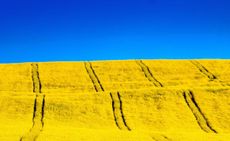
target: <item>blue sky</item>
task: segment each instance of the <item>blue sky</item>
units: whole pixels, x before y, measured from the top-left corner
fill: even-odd
[[[69,61],[92,60],[131,59],[182,59],[205,58],[221,58],[229,59],[230,53],[230,2],[227,0],[64,0],[20,0],[0,0],[0,63],[24,62],[39,61]]]

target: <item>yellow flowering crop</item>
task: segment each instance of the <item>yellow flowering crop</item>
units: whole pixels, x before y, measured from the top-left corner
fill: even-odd
[[[0,140],[5,141],[117,141],[226,141],[230,140],[230,60],[130,60],[128,61],[107,61],[85,62],[65,62],[10,64],[0,64]]]

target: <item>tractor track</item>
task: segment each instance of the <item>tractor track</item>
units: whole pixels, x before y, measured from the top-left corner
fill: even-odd
[[[41,88],[42,88],[41,82],[39,77],[38,64],[31,64],[32,70],[32,75],[33,87],[33,91],[36,95],[34,103],[33,117],[32,119],[33,123],[32,127],[27,134],[21,137],[20,140],[21,141],[35,141],[39,135],[42,130],[43,130],[44,124],[44,120],[45,100],[45,94],[44,96],[41,92]]]
[[[31,64],[32,70],[32,76],[33,88],[33,92],[36,93],[43,93],[41,91],[42,87],[40,78],[39,73],[39,68],[38,64]]]
[[[217,77],[209,71],[208,70],[207,68],[206,68],[201,64],[197,61],[195,60],[191,60],[193,61],[189,61],[198,68],[200,72],[206,76],[206,78],[207,76],[209,80],[212,81],[216,79],[217,79]]]
[[[216,133],[218,132],[214,129],[213,128],[210,124],[208,120],[203,113],[199,106],[194,97],[194,93],[193,95],[192,91],[188,90],[189,91],[185,91],[183,92],[183,96],[184,98],[186,103],[191,111],[195,117],[197,122],[202,130],[208,133]]]
[[[112,107],[114,119],[115,122],[117,127],[121,130],[126,130],[130,131],[131,130],[127,124],[125,119],[122,107],[122,103],[120,93],[118,92],[110,92],[110,96],[112,101]],[[93,84],[96,91],[97,92],[103,92],[104,90],[104,89],[100,81],[93,68],[91,63],[89,62],[85,62],[85,67],[88,74]]]
[[[125,119],[123,111],[122,106],[121,96],[120,96],[119,92],[110,92],[110,96],[112,101],[112,107],[114,119],[117,127],[121,130],[126,130],[130,131],[131,130],[128,126]],[[89,62],[85,62],[85,66],[87,73],[88,73],[91,80],[93,84],[96,91],[97,92],[101,92],[105,90],[100,82],[100,81],[93,68],[91,63]]]
[[[170,139],[166,136],[162,135],[158,135],[156,136],[152,136],[151,138],[155,141],[171,141],[171,139]]]
[[[131,131],[130,127],[128,126],[126,121],[125,118],[123,111],[122,102],[121,97],[119,92],[111,92],[110,94],[112,101],[112,106],[114,118],[115,122],[117,126],[120,130],[126,130]]]
[[[223,86],[228,86],[228,84],[222,84],[224,83],[220,80],[219,80],[217,76],[212,73],[205,67],[200,63],[199,62],[195,60],[191,60],[190,62],[199,69],[199,71],[203,74],[211,81],[215,81],[222,85]]]
[[[104,91],[104,89],[100,81],[93,68],[91,63],[89,62],[85,62],[84,65],[85,63],[85,68],[93,84],[96,91],[96,92],[100,92]]]
[[[191,60],[190,62],[198,68],[200,72],[206,76],[210,81],[214,81],[217,82],[222,86],[228,86],[228,84],[224,84],[222,81],[217,78],[217,76],[216,76],[212,73],[210,71],[197,61],[195,60]]]
[[[157,87],[163,87],[162,83],[159,82],[153,75],[149,68],[146,64],[144,64],[142,60],[137,60],[136,63],[140,66],[142,70],[145,75],[145,77]]]

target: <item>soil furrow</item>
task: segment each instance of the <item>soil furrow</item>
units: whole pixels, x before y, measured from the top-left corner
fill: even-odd
[[[190,91],[184,91],[183,94],[185,101],[195,117],[197,121],[197,122],[202,130],[208,133],[216,133],[218,132],[214,129],[213,128],[210,124],[207,119],[204,115],[197,103],[192,92]]]
[[[112,106],[114,117],[115,122],[117,126],[120,130],[126,130],[131,131],[130,127],[128,126],[126,121],[125,118],[123,111],[121,96],[120,96],[119,92],[115,93],[117,92],[111,92],[110,94],[112,101]]]
[[[95,72],[93,68],[91,63],[89,62],[85,62],[85,67],[88,74],[93,84],[96,91],[96,92],[100,92],[105,90],[104,89],[101,83],[100,82],[100,81]]]
[[[153,75],[148,66],[143,63],[143,61],[139,60],[140,61],[136,61],[136,62],[141,68],[145,75],[145,77],[157,87],[163,87],[163,86]]]
[[[45,99],[45,94],[44,96],[41,92],[41,82],[39,77],[38,64],[32,64],[32,75],[33,87],[33,91],[36,95],[36,97],[34,103],[34,108],[33,117],[32,119],[33,123],[32,127],[28,133],[20,138],[20,141],[35,141],[39,135],[42,130],[44,126],[44,120],[43,122],[44,117]]]

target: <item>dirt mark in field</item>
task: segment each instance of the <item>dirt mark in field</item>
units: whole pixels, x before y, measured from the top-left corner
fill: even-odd
[[[183,94],[185,101],[195,117],[197,121],[197,122],[202,130],[208,133],[217,133],[217,131],[212,127],[207,119],[201,110],[199,106],[194,97],[194,93],[193,95],[192,91],[188,90],[189,91],[184,91]]]
[[[38,64],[31,64],[32,68],[32,75],[33,87],[33,91],[36,95],[35,101],[34,102],[34,106],[33,119],[33,123],[32,127],[28,133],[20,138],[20,141],[35,141],[39,135],[42,130],[44,126],[44,120],[43,122],[44,117],[45,99],[45,94],[44,96],[41,92],[41,86],[42,88],[41,82],[39,77]]]
[[[112,101],[112,106],[114,117],[115,122],[118,128],[122,130],[127,130],[131,131],[131,130],[127,124],[127,123],[124,116],[122,104],[121,96],[119,92],[111,92],[110,94]]]
[[[145,77],[157,87],[163,87],[163,86],[153,75],[149,68],[146,64],[144,64],[142,60],[137,60],[136,62],[141,68],[145,75]]]
[[[100,92],[105,90],[104,89],[101,83],[100,82],[100,81],[95,72],[93,68],[91,63],[89,62],[85,62],[85,67],[88,74],[93,84],[96,91],[96,92]]]

